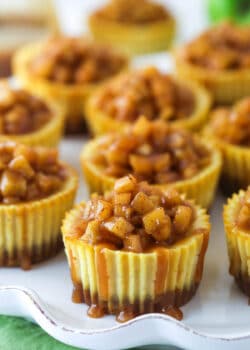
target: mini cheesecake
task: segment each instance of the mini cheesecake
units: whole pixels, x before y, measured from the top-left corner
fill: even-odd
[[[77,176],[75,170],[68,165],[59,161],[56,150],[42,147],[30,147],[10,141],[0,143],[0,223],[1,227],[0,238],[0,266],[20,266],[24,269],[29,269],[32,264],[42,261],[54,255],[60,250],[62,246],[60,230],[61,223],[66,211],[72,207],[77,187]]]
[[[250,94],[250,26],[240,26],[230,23],[222,23],[209,29],[186,45],[177,49],[175,54],[177,74],[183,78],[199,81],[209,89],[213,95],[216,103],[232,103]]]
[[[33,95],[27,91],[11,87],[7,82],[0,82],[0,142],[11,140],[16,142],[33,146],[39,145],[40,146],[55,147],[59,144],[63,131],[65,114],[63,108],[49,100],[46,101]]]
[[[179,307],[187,303],[194,295],[201,281],[205,254],[209,240],[210,224],[204,209],[185,199],[175,190],[171,189],[164,191],[151,186],[144,182],[138,182],[131,174],[116,181],[112,191],[102,196],[94,194],[89,201],[81,203],[67,214],[62,227],[63,238],[70,268],[72,280],[74,286],[73,301],[79,303],[83,302],[89,305],[88,315],[92,317],[100,317],[107,313],[116,315],[116,319],[120,322],[124,322],[138,315],[154,312],[160,312],[181,319],[182,313]]]
[[[41,40],[47,37],[53,32],[57,32],[59,28],[55,10],[51,0],[11,0],[11,5],[8,1],[0,0],[0,6],[1,10],[0,15],[0,77],[6,77],[10,76],[12,72],[11,65],[11,61],[15,51],[23,45],[36,40]]]
[[[90,141],[83,147],[80,158],[83,171],[91,192],[95,191],[102,193],[113,188],[116,179],[127,174],[131,173],[139,180],[147,181],[155,187],[159,187],[162,189],[169,187],[173,187],[186,194],[188,198],[192,198],[199,204],[205,207],[209,207],[213,200],[221,167],[221,157],[220,153],[211,142],[204,142],[197,136],[192,134],[186,130],[174,127],[161,120],[155,121],[148,121],[146,118],[142,117],[132,126],[123,132],[118,132],[105,135]]]
[[[177,126],[196,131],[202,128],[206,121],[211,104],[211,97],[208,91],[197,83],[179,79],[161,72],[156,67],[148,67],[144,69],[128,71],[112,79],[101,87],[91,95],[86,104],[85,109],[86,118],[89,128],[93,135],[98,135],[113,131],[121,131],[132,124],[143,114],[147,119],[152,120],[160,119]]]
[[[246,191],[240,190],[238,194],[234,194],[228,201],[224,208],[224,225],[226,233],[229,261],[230,265],[229,272],[234,278],[240,289],[250,298],[250,280],[249,263],[250,239],[250,187]]]
[[[210,120],[204,130],[204,135],[215,143],[222,153],[223,157],[223,162],[221,182],[222,189],[226,192],[230,194],[241,189],[246,189],[250,182],[250,118],[250,96],[239,101],[233,105],[215,108],[210,115]]]
[[[166,50],[171,46],[174,38],[176,25],[173,17],[165,7],[153,1],[147,0],[111,0],[109,3],[92,14],[89,19],[89,27],[93,37],[96,41],[109,44],[130,55],[150,53],[150,52]]]
[[[63,107],[66,111],[66,131],[70,133],[76,133],[82,131],[84,124],[84,108],[86,99],[96,88],[101,83],[120,72],[127,67],[128,62],[125,56],[106,46],[96,44],[85,38],[79,37],[53,36],[46,41],[29,44],[23,47],[16,53],[13,62],[14,71],[16,76],[29,91],[33,92],[35,87],[35,93],[46,99],[49,98]]]

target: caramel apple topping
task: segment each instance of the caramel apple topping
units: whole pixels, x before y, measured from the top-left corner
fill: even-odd
[[[77,84],[94,83],[99,82],[117,73],[125,66],[126,62],[125,58],[108,47],[92,43],[83,38],[65,37],[53,37],[45,44],[41,51],[30,63],[30,68],[33,74],[42,78],[52,81],[64,84]]]
[[[38,130],[48,123],[52,116],[51,112],[46,104],[38,98],[34,96],[23,90],[19,90],[11,89],[11,87],[4,83],[0,83],[0,134],[16,135],[20,135],[30,133]]]
[[[77,222],[73,233],[78,238],[91,244],[106,243],[112,244],[115,249],[121,249],[134,252],[143,252],[156,246],[167,246],[184,237],[189,235],[195,218],[195,211],[192,203],[184,199],[180,195],[176,190],[170,189],[165,192],[156,189],[144,182],[138,182],[131,174],[116,181],[113,191],[102,196],[94,194],[82,209]]]
[[[152,184],[163,184],[170,183],[191,178],[197,174],[210,163],[210,152],[201,142],[198,138],[187,131],[173,127],[162,121],[151,122],[142,117],[131,127],[121,134],[117,133],[102,137],[98,141],[98,150],[92,157],[92,161],[103,168],[104,174],[114,177],[120,177],[131,173],[140,181],[147,181]]]
[[[230,23],[224,23],[210,29],[184,47],[180,53],[183,59],[195,65],[214,70],[232,70],[242,68],[250,68],[250,27],[238,27]]]
[[[114,21],[125,23],[129,23],[144,24],[160,20],[165,20],[170,16],[165,8],[165,7],[160,4],[147,0],[111,0],[109,4],[108,4],[100,10],[96,12],[96,15],[100,16],[109,20]]]
[[[98,108],[99,108],[108,115],[118,120],[130,122],[136,120],[141,114],[150,119],[159,118],[170,121],[177,120],[189,117],[195,108],[195,100],[191,90],[187,87],[176,82],[171,76],[162,73],[154,67],[132,72],[123,75],[108,84],[98,96],[95,102]]]
[[[237,216],[236,223],[239,228],[243,230],[250,230],[250,188],[248,188],[245,194],[241,199],[240,208]]]
[[[45,198],[59,190],[62,186],[66,177],[66,172],[63,166],[58,162],[58,154],[56,150],[41,147],[33,148],[12,142],[8,141],[0,144],[0,198],[2,203],[7,204],[11,204]]]
[[[243,146],[250,146],[250,97],[241,100],[231,107],[224,107],[218,108],[213,111],[211,115],[211,123],[210,123],[213,133],[218,137],[232,144]]]

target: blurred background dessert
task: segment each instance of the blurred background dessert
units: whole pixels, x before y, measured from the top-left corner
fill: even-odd
[[[48,35],[50,32],[58,30],[58,24],[53,2],[49,0],[11,0],[13,1],[0,0],[0,77],[8,77],[11,73],[11,58],[16,49],[22,45],[28,42],[40,39]]]
[[[111,0],[107,4],[91,14],[88,22],[90,31],[95,40],[111,44],[130,55],[148,53],[167,49],[171,46],[175,36],[175,20],[169,10],[163,4],[148,0],[138,0],[135,2],[132,0]]]

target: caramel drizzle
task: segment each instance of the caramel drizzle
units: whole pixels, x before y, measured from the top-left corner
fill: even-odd
[[[159,295],[163,293],[165,288],[165,284],[166,278],[162,278],[163,275],[167,276],[169,263],[165,253],[161,253],[161,249],[159,248],[157,251],[157,267],[155,283],[155,295]]]
[[[107,245],[100,245],[95,248],[96,250],[95,252],[97,269],[98,283],[98,293],[101,300],[108,300],[109,294],[108,278],[107,265],[105,255],[105,248],[107,248]]]
[[[95,247],[95,257],[97,266],[97,270],[98,279],[97,283],[98,292],[95,296],[91,296],[89,290],[84,290],[81,282],[77,282],[79,279],[74,262],[74,258],[70,249],[69,251],[69,255],[71,262],[71,272],[74,285],[72,296],[72,301],[76,303],[80,303],[84,302],[89,305],[87,313],[89,317],[98,318],[103,317],[104,314],[111,313],[115,314],[117,322],[126,322],[141,314],[140,310],[141,304],[139,300],[132,304],[124,300],[122,308],[116,300],[106,301],[110,299],[109,292],[107,262],[106,263],[105,251],[106,245],[100,245]],[[159,247],[157,257],[157,267],[155,283],[155,300],[145,300],[142,305],[143,313],[156,312],[162,313],[179,320],[183,319],[183,314],[179,307],[189,301],[190,298],[194,295],[197,288],[197,285],[192,286],[189,291],[181,291],[165,292],[165,279],[161,277],[168,271],[168,260],[166,256],[160,252],[161,248]],[[199,263],[203,263],[203,253],[206,247],[206,241],[201,250]],[[126,265],[126,269],[128,269],[128,265]]]

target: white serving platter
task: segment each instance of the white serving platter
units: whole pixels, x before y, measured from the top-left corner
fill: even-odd
[[[189,304],[182,308],[185,317],[180,322],[168,316],[160,314],[150,314],[141,316],[123,324],[117,323],[112,315],[97,319],[89,318],[86,314],[87,307],[83,304],[72,304],[71,299],[72,286],[65,256],[63,252],[56,257],[45,262],[34,266],[31,271],[23,271],[17,268],[0,268],[0,314],[24,316],[39,324],[45,331],[55,338],[67,344],[83,348],[102,350],[114,350],[151,344],[171,344],[185,349],[200,350],[214,349],[215,350],[233,349],[250,350],[250,309],[247,298],[237,288],[233,280],[228,273],[228,263],[222,219],[222,211],[223,203],[227,200],[222,195],[218,194],[211,212],[212,224],[212,233],[206,258],[203,279],[199,289],[196,295]],[[85,141],[83,137],[64,139],[61,146],[61,158],[71,164],[81,173],[79,163],[79,153]],[[78,193],[77,201],[87,198],[87,190],[81,177],[80,187]],[[159,55],[155,62],[164,68],[171,65],[165,56]],[[149,58],[135,61],[137,66],[144,65],[155,60]]]

